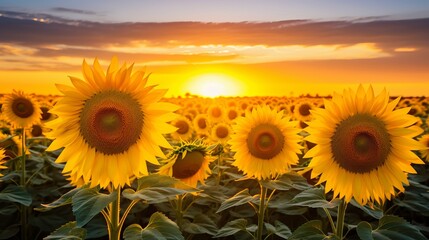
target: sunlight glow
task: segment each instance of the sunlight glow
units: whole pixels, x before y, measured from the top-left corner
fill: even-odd
[[[189,93],[199,95],[205,97],[233,96],[241,95],[241,89],[240,85],[236,80],[229,76],[223,74],[219,74],[205,74],[197,76],[191,79],[187,85],[187,89]]]

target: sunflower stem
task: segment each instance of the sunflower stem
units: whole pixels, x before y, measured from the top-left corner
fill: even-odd
[[[328,218],[331,228],[334,233],[336,233],[336,227],[333,221],[332,217],[327,208],[323,208],[324,211]]]
[[[336,235],[338,238],[339,239],[343,239],[343,232],[345,216],[346,209],[347,205],[343,198],[340,203],[340,204],[338,208],[337,219],[336,231]]]
[[[219,153],[217,161],[217,186],[221,185],[220,184],[222,175],[221,168],[222,153]]]
[[[176,221],[178,226],[180,230],[182,230],[183,212],[182,207],[183,209],[183,201],[184,195],[179,195],[177,196],[176,213]]]
[[[260,183],[261,194],[260,195],[260,201],[258,215],[258,224],[256,240],[262,240],[263,230],[264,221],[265,209],[266,209],[265,207],[266,203],[265,203],[267,192],[267,188],[265,187]]]
[[[21,145],[21,173],[20,184],[25,190],[26,186],[26,180],[25,182],[26,176],[26,168],[25,170],[26,162],[26,149],[25,134],[25,130],[26,129],[22,128]],[[21,206],[21,239],[27,239],[27,212],[28,208],[26,206],[22,205]]]
[[[111,226],[108,228],[109,234],[109,239],[112,240],[119,240],[120,238],[121,229],[120,220],[120,204],[121,190],[119,186],[118,188],[113,190],[117,194],[117,198],[114,202],[110,203],[110,210],[109,214],[110,219],[110,223],[107,223]]]

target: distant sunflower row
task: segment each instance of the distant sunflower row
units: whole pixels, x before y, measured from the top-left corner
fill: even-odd
[[[52,140],[47,151],[62,149],[56,163],[65,163],[63,172],[73,184],[116,188],[131,184],[134,179],[150,174],[148,163],[159,167],[157,172],[175,177],[194,187],[212,174],[209,166],[213,159],[210,153],[218,144],[235,159],[232,164],[250,178],[263,179],[273,179],[297,166],[305,167],[301,173],[311,172],[311,177],[318,180],[317,184],[324,184],[326,192],[333,192],[334,196],[349,201],[353,198],[362,205],[368,202],[382,202],[405,190],[403,184],[408,185],[407,174],[416,172],[411,164],[423,164],[422,158],[428,159],[429,136],[428,131],[428,98],[390,98],[386,90],[376,96],[370,85],[366,90],[363,85],[326,98],[306,96],[291,98],[284,97],[190,98],[164,98],[166,90],[147,85],[148,75],[142,70],[134,70],[133,65],[121,64],[114,58],[105,73],[96,58],[92,66],[83,61],[83,80],[70,76],[71,86],[58,84],[57,88],[64,95],[60,97],[32,96],[17,90],[2,97],[1,117],[3,138],[9,140],[23,132],[22,137],[45,136]],[[5,146],[0,139],[2,149],[8,149],[12,144]],[[0,156],[3,160],[5,151],[1,149]],[[420,151],[420,158],[415,152]]]

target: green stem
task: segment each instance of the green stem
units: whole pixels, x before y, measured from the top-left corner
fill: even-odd
[[[179,195],[177,196],[176,213],[176,220],[177,224],[182,231],[183,212],[183,201],[184,195]]]
[[[119,225],[119,226],[121,229],[124,223],[126,218],[131,210],[134,206],[136,204],[140,201],[138,200],[133,200],[127,208],[124,213],[122,217],[121,218]]]
[[[339,205],[338,209],[337,218],[336,235],[339,239],[343,239],[343,232],[345,216],[346,209],[347,205],[344,200],[345,199],[341,199],[340,205]]]
[[[334,223],[332,217],[327,208],[323,208],[323,211],[324,209],[326,215],[327,215],[331,228],[334,233],[336,233],[336,228]]]
[[[109,211],[110,219],[110,227],[108,228],[109,232],[109,239],[112,240],[119,240],[120,238],[121,229],[120,222],[120,203],[121,191],[120,186],[118,189],[114,189],[117,193],[117,199],[113,202],[110,205],[110,213]]]
[[[217,161],[217,167],[218,167],[217,171],[218,169],[217,174],[217,186],[219,186],[221,181],[222,172],[221,171],[221,159],[222,153],[219,153]]]
[[[22,128],[21,145],[21,171],[20,186],[24,188],[25,190],[26,186],[26,180],[25,182],[26,176],[26,149],[25,134],[25,130],[26,129]],[[22,205],[21,206],[21,239],[27,239],[27,212],[28,208],[26,206]]]
[[[261,192],[260,196],[260,200],[258,216],[258,224],[257,235],[256,239],[258,240],[262,240],[263,228],[264,223],[265,207],[265,203],[267,191],[266,187],[265,187],[261,184],[260,183]]]

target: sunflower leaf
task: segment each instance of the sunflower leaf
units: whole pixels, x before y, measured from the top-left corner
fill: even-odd
[[[150,217],[148,225],[143,229],[140,225],[136,224],[131,225],[126,228],[123,234],[124,239],[127,240],[153,239],[168,240],[180,240],[184,239],[176,223],[175,223],[163,214],[159,212],[156,212]]]
[[[232,235],[240,231],[244,231],[246,230],[247,220],[242,218],[238,219],[236,219],[227,223],[227,224],[220,229],[214,237],[215,238],[224,237]]]
[[[223,211],[232,207],[239,206],[250,202],[256,198],[256,196],[252,196],[249,194],[249,190],[247,188],[239,192],[230,198],[224,201],[219,208],[216,213],[222,212]]]
[[[179,189],[172,187],[148,187],[150,188],[145,188],[140,190],[136,192],[132,189],[129,188],[124,190],[122,193],[125,198],[132,200],[141,199],[147,201],[147,203],[152,204],[164,202],[168,201],[170,198],[175,196],[180,195],[185,193],[198,191],[196,188],[195,191],[192,191]]]
[[[335,199],[331,201],[327,201],[324,193],[324,189],[322,188],[313,188],[305,190],[304,191],[296,195],[291,201],[291,206],[306,206],[312,208],[333,208],[338,206],[340,201],[339,199]]]
[[[51,203],[47,204],[41,204],[41,207],[35,208],[34,208],[36,211],[45,212],[55,208],[67,205],[72,203],[72,198],[77,192],[81,190],[80,188],[75,188],[64,194],[58,199]]]
[[[183,182],[175,178],[165,175],[156,174],[152,174],[138,179],[138,186],[137,190],[139,190],[147,188],[157,187],[161,188],[164,187],[172,187],[184,190],[194,191],[198,191],[196,189],[183,183]]]
[[[308,185],[306,178],[302,177],[302,176],[295,172],[291,172],[282,175],[276,179],[274,180],[264,180],[259,182],[265,187],[269,189],[274,189],[279,190],[286,191],[291,189],[304,190],[308,189],[312,187],[309,183]]]
[[[25,206],[29,206],[32,202],[32,198],[31,194],[26,191],[26,189],[21,186],[9,185],[7,187],[0,192],[0,201],[3,200],[7,201],[21,204]]]
[[[75,194],[72,198],[72,211],[76,218],[78,227],[81,227],[88,223],[93,217],[99,213],[110,203],[116,200],[117,196],[117,191],[115,191],[110,194],[106,194],[100,193],[95,189],[83,188]]]
[[[369,215],[374,218],[379,219],[383,217],[383,211],[379,208],[371,208],[367,206],[368,205],[363,206],[358,203],[353,199],[350,202],[350,204],[362,210]]]
[[[421,233],[417,227],[409,223],[402,218],[397,216],[388,215],[383,217],[379,220],[379,224],[377,228],[373,230],[371,225],[367,222],[363,221],[358,224],[356,229],[358,236],[362,239],[394,239],[415,240],[426,239],[426,237]]]
[[[59,239],[64,240],[62,239],[69,240],[74,240],[85,239],[86,235],[86,229],[77,227],[76,225],[77,225],[75,221],[73,221],[63,225],[48,236],[43,239],[46,240],[55,240]]]
[[[288,239],[290,240],[294,240],[298,239],[303,240],[307,240],[326,239],[338,239],[338,237],[334,236],[326,236],[322,230],[322,222],[319,220],[313,220],[303,224],[295,230],[292,234]]]

